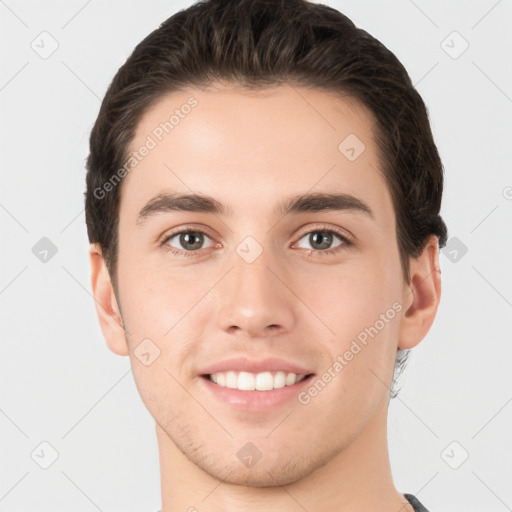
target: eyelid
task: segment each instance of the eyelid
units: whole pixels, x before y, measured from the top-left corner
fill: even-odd
[[[158,239],[159,244],[165,244],[169,238],[173,237],[184,232],[197,232],[202,233],[208,236],[212,239],[215,239],[215,237],[206,226],[199,224],[185,224],[187,225],[182,225],[176,228],[172,228],[168,230],[162,235]]]
[[[323,223],[314,223],[313,225],[307,224],[298,229],[298,233],[294,236],[300,238],[304,235],[316,230],[321,230],[332,231],[348,239],[349,241],[354,242],[356,238],[348,230],[327,224]],[[161,243],[165,243],[170,238],[183,232],[194,231],[200,232],[205,234],[211,238],[215,238],[209,231],[206,226],[199,224],[195,225],[191,224],[181,226],[174,231],[174,229],[169,230],[160,237]]]
[[[356,239],[354,235],[347,230],[339,227],[328,224],[322,223],[318,223],[313,225],[309,224],[305,225],[303,230],[299,227],[299,234],[295,236],[299,239],[305,235],[315,231],[331,231],[341,237],[347,239],[351,243],[355,243]]]
[[[331,249],[314,251],[317,255],[331,255],[336,253],[344,247],[352,246],[355,242],[355,236],[345,229],[335,226],[323,223],[317,223],[312,225],[308,224],[299,228],[299,234],[295,235],[295,242],[291,245],[295,245],[302,238],[306,235],[318,231],[322,231],[331,232],[338,236],[343,242],[341,245]],[[215,237],[210,234],[208,228],[203,225],[184,225],[166,232],[161,238],[159,245],[164,246],[172,238],[182,233],[191,232],[200,233],[207,236],[212,240],[213,244],[209,249],[222,245],[215,241]],[[193,251],[188,251],[170,246],[167,251],[187,256],[193,256],[201,252],[201,250]]]

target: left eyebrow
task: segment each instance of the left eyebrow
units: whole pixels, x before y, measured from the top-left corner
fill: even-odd
[[[276,213],[282,216],[293,213],[299,213],[323,211],[346,211],[363,213],[374,219],[373,213],[370,207],[360,199],[353,195],[342,193],[313,193],[308,194],[293,196],[279,203],[276,209]]]
[[[332,211],[347,211],[363,213],[374,219],[373,213],[370,207],[360,199],[352,195],[343,193],[315,193],[292,196],[280,202],[275,209],[276,214],[282,216],[309,212]],[[209,196],[200,194],[179,194],[161,193],[148,201],[138,214],[137,224],[141,224],[148,218],[156,214],[177,211],[183,211],[233,216],[233,209]]]

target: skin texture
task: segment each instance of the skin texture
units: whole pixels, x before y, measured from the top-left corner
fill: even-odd
[[[435,317],[441,293],[437,238],[431,236],[419,258],[411,260],[411,283],[403,280],[395,231],[396,222],[390,195],[382,175],[372,130],[373,118],[357,101],[320,91],[284,85],[256,93],[219,84],[206,90],[192,88],[166,95],[141,118],[131,149],[139,148],[155,128],[193,95],[198,105],[123,179],[119,228],[118,292],[116,297],[98,245],[91,245],[92,284],[102,331],[110,349],[118,355],[129,355],[137,387],[156,424],[161,469],[162,511],[257,511],[413,511],[393,484],[389,461],[386,430],[389,393],[397,348],[412,348],[424,338]],[[401,309],[308,405],[294,399],[273,410],[259,413],[238,411],[212,398],[198,374],[206,365],[233,357],[279,357],[309,368],[320,377],[364,329],[373,324],[396,302]],[[332,211],[277,215],[273,207],[285,197],[312,192],[344,192],[355,196],[371,207],[373,218],[359,211]],[[138,213],[152,197],[164,192],[207,194],[232,209],[232,216],[192,212],[162,212],[137,224]],[[324,229],[352,234],[354,245],[341,246],[336,234],[322,256],[310,240],[309,233]],[[162,243],[175,230],[190,225],[207,233],[195,253],[181,244],[179,236]],[[365,151],[352,162],[337,147],[351,133],[364,143]],[[260,257],[248,264],[235,249],[249,235],[263,248]],[[143,339],[150,339],[161,354],[147,367],[133,353]],[[251,468],[242,464],[236,453],[249,441],[263,454]],[[172,255],[173,248],[189,255]]]

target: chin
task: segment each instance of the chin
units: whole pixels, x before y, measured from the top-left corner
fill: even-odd
[[[291,484],[296,482],[309,475],[318,467],[323,465],[326,461],[317,461],[316,465],[303,459],[299,460],[295,459],[286,464],[282,460],[266,461],[262,457],[253,467],[245,467],[242,463],[237,460],[235,462],[231,460],[224,463],[217,459],[212,465],[208,464],[206,460],[196,461],[196,464],[204,471],[216,479],[234,485],[253,487],[273,487]],[[278,458],[283,455],[276,454]]]

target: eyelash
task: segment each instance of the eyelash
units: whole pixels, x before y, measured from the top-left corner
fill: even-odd
[[[336,230],[322,226],[316,226],[315,228],[305,232],[298,238],[298,242],[305,236],[317,232],[333,234],[340,238],[343,243],[332,249],[322,250],[308,249],[316,254],[316,256],[334,255],[340,251],[354,245],[354,241],[346,235]],[[196,233],[205,235],[210,238],[212,238],[207,232],[201,229],[185,226],[184,228],[172,233],[165,237],[161,244],[162,246],[166,245],[169,240],[183,233]],[[186,251],[167,246],[167,252],[170,254],[175,256],[190,257],[195,257],[200,250],[192,251]]]

